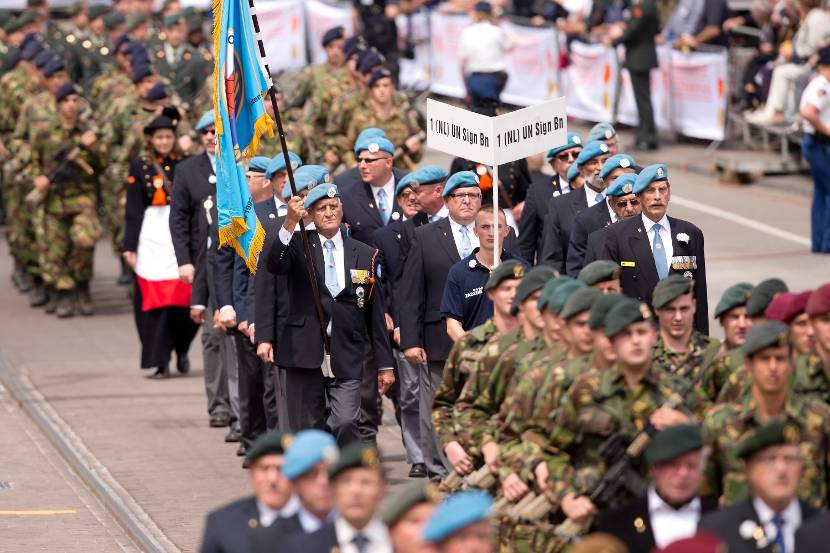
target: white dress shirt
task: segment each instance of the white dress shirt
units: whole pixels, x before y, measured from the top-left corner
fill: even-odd
[[[284,203],[281,199],[274,195],[274,201],[277,212],[277,217],[282,217],[286,216],[288,211],[288,207],[286,203]]]
[[[617,222],[618,219],[616,213],[613,208],[612,209],[610,202],[614,199],[610,198],[606,198],[606,199],[605,203],[609,213],[610,220],[612,224],[616,222]]]
[[[660,234],[667,262],[667,267],[671,270],[671,262],[673,255],[673,245],[671,235],[671,230],[669,222],[665,213],[659,222],[661,226]],[[641,214],[642,221],[648,238],[649,247],[653,252],[654,236],[654,228],[655,222],[648,218],[645,214]]]
[[[299,499],[296,495],[292,495],[284,507],[279,510],[272,509],[259,500],[255,500],[259,514],[259,521],[261,526],[268,527],[272,525],[277,519],[284,518],[289,518],[298,512],[300,505]]]
[[[375,200],[375,205],[380,213],[379,191],[384,189],[386,197],[386,204],[391,221],[391,214],[394,210],[395,194],[394,195],[395,187],[395,178],[393,174],[387,182],[382,186],[378,186],[370,185],[371,190]]]
[[[587,206],[590,207],[594,206],[598,201],[602,201],[604,198],[602,192],[596,192],[590,187],[584,184],[584,188],[586,192],[586,198]]]
[[[462,249],[462,235],[461,231],[462,225],[454,221],[452,217],[448,217],[456,247],[460,256]],[[479,247],[479,240],[474,231],[474,222],[464,227],[467,229],[471,245],[471,251]]]
[[[428,215],[428,222],[434,222],[447,217],[449,213],[447,208],[444,204],[439,211],[432,215]]]
[[[568,180],[564,177],[560,175],[559,177],[559,181],[561,194],[565,194],[571,192],[571,187]]]
[[[305,533],[311,533],[317,531],[324,523],[334,519],[337,514],[333,510],[325,520],[320,520],[319,518],[308,511],[301,504],[297,513],[300,524]]]
[[[786,553],[793,553],[795,545],[795,533],[800,526],[802,521],[802,515],[800,503],[797,498],[794,498],[783,512],[778,513],[784,521],[783,528],[784,543],[786,548]],[[771,543],[776,539],[777,531],[776,527],[772,520],[776,513],[757,496],[752,499],[753,506],[764,529],[765,534]]]
[[[679,509],[675,509],[664,501],[657,493],[653,485],[648,487],[647,499],[652,532],[654,536],[656,546],[663,548],[675,541],[693,536],[696,532],[701,513],[701,503],[698,497]]]
[[[361,531],[357,530],[341,517],[337,517],[334,524],[339,548],[342,553],[358,553],[358,550],[353,541],[356,535],[361,534],[368,540],[365,551],[365,553],[392,553],[392,546],[386,526],[378,520],[374,519]]]

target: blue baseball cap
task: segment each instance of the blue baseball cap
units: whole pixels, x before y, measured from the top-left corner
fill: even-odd
[[[203,114],[199,119],[195,127],[195,131],[200,131],[210,126],[215,125],[215,113],[213,109],[211,109]]]
[[[650,165],[644,168],[637,177],[633,192],[637,194],[641,193],[644,190],[653,182],[668,180],[668,171],[665,164],[660,163]]]
[[[406,187],[416,188],[423,185],[429,185],[441,183],[447,179],[448,175],[447,171],[436,165],[428,165],[420,168],[406,175],[396,184],[395,195],[399,195]]]
[[[633,193],[635,184],[639,175],[632,173],[627,173],[622,175],[621,175],[608,186],[605,192],[605,196],[618,197]]]
[[[269,162],[270,164],[271,159],[265,156],[256,156],[251,158],[248,165],[248,171],[253,172],[260,173],[264,173],[267,169]]]
[[[312,190],[320,185],[331,183],[331,177],[328,171],[325,167],[318,165],[305,165],[299,168],[294,173],[294,179],[296,187],[298,193],[305,189]],[[288,200],[291,196],[291,190],[290,186],[284,186],[282,193],[282,200]]]
[[[493,501],[487,492],[475,490],[476,491],[465,491],[451,495],[444,499],[426,523],[423,530],[423,539],[427,542],[435,543],[443,540],[465,527],[490,518]]]
[[[365,150],[374,153],[381,151],[394,155],[395,151],[395,146],[384,136],[372,136],[364,137],[355,143],[354,152],[356,155]]]
[[[275,157],[271,159],[265,172],[265,177],[270,180],[277,173],[286,169],[284,153],[280,152]],[[295,170],[302,166],[303,162],[299,155],[289,151],[288,156],[293,170]]]
[[[575,165],[580,166],[593,159],[608,152],[608,145],[601,141],[594,141],[587,143],[575,161]]]
[[[591,128],[587,137],[588,142],[596,140],[607,140],[613,138],[617,134],[615,129],[610,123],[602,122],[603,123],[598,123]]]
[[[474,171],[461,171],[456,173],[455,173],[448,178],[442,192],[442,197],[446,198],[451,193],[457,188],[472,187],[479,187],[480,182],[478,177]]]
[[[292,480],[304,474],[315,465],[322,461],[334,462],[338,451],[334,436],[324,431],[316,429],[309,429],[298,432],[295,436],[285,455],[283,470],[283,475],[288,479]]]
[[[339,193],[336,185],[327,183],[322,185],[316,186],[310,190],[305,200],[304,205],[305,209],[310,209],[317,201],[328,198],[332,199],[335,198],[339,198]]]
[[[626,154],[621,153],[610,157],[605,162],[600,172],[600,178],[606,178],[610,173],[619,168],[634,168],[636,164],[634,158]]]
[[[560,153],[573,148],[582,148],[582,140],[578,133],[570,131],[567,136],[567,142],[560,146],[550,149],[547,153],[546,157],[548,162],[552,161],[555,156]]]

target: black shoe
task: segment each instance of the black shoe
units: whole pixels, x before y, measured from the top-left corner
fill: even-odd
[[[58,318],[69,318],[75,316],[75,290],[58,290],[57,301],[55,313]]]
[[[36,278],[31,289],[29,296],[29,302],[31,307],[39,307],[44,306],[48,303],[49,299],[46,286],[40,278]]]
[[[189,359],[186,354],[177,356],[177,369],[179,373],[183,375],[189,373],[190,367]]]
[[[13,271],[12,275],[12,279],[13,285],[17,288],[19,292],[23,293],[27,293],[31,288],[31,281],[25,269],[19,268]]]
[[[409,474],[409,478],[426,478],[428,474],[425,463],[417,463],[412,465]]]
[[[630,147],[630,150],[635,151],[653,151],[658,149],[658,145],[654,142],[642,141],[638,141]]]
[[[230,419],[228,414],[219,412],[221,413],[215,413],[210,415],[209,422],[209,426],[213,428],[220,428],[228,426]]]
[[[57,306],[57,300],[58,298],[57,291],[52,288],[47,286],[46,291],[47,300],[45,306],[45,312],[48,314],[54,314],[56,310]]]
[[[224,440],[227,443],[237,443],[241,441],[241,436],[238,430],[231,429],[225,437]]]
[[[247,469],[250,468],[250,460],[247,458],[246,457],[243,461],[242,466],[243,469]]]
[[[91,297],[89,287],[89,282],[83,282],[77,284],[76,300],[79,313],[84,316],[90,316],[94,315],[95,309]]]
[[[245,456],[247,452],[247,449],[244,443],[240,443],[236,453],[237,456]]]
[[[165,365],[161,366],[157,368],[156,372],[148,377],[150,379],[158,379],[156,380],[166,379],[170,377],[169,370],[169,366],[165,364]]]
[[[127,264],[125,260],[121,257],[121,272],[117,280],[117,284],[121,286],[126,286],[132,283],[133,277],[133,272]]]

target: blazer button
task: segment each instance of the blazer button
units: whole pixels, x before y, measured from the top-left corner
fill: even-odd
[[[338,300],[335,298],[333,298],[332,301],[333,303],[337,303]]]

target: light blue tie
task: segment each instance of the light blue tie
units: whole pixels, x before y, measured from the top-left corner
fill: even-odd
[[[469,234],[469,230],[465,227],[463,225],[460,229],[461,235],[461,249],[459,253],[461,258],[464,259],[472,253],[472,246]]]
[[[605,198],[604,194],[602,193],[598,193],[595,197],[595,203],[594,205],[598,204],[604,200]]]
[[[325,270],[325,283],[332,297],[336,297],[340,290],[338,278],[333,252],[334,244],[332,240],[329,239],[324,242],[324,248],[326,249]]]
[[[662,239],[660,235],[661,225],[656,223],[653,227],[654,232],[653,247],[653,254],[655,265],[659,279],[662,280],[668,276],[668,267],[667,260]]]
[[[776,514],[772,519],[772,521],[776,529],[776,535],[773,543],[778,546],[777,553],[787,553],[785,541],[784,542],[783,527],[785,522],[782,516]]]
[[[428,218],[428,221],[431,223],[441,220],[442,218],[440,215],[436,214],[432,215],[431,214]]]
[[[378,192],[378,207],[384,224],[387,224],[390,216],[388,209],[388,206],[385,189],[380,189]]]

